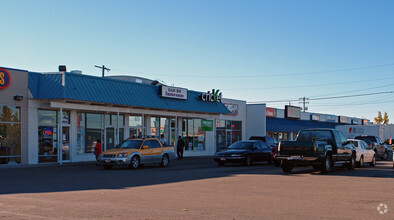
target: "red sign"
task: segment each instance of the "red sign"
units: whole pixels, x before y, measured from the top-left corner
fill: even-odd
[[[0,89],[5,89],[10,85],[11,79],[10,75],[7,70],[0,68]]]
[[[266,117],[276,117],[276,113],[275,115],[276,112],[274,108],[268,108],[267,106],[266,111]]]

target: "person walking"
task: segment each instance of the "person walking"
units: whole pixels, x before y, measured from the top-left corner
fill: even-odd
[[[96,163],[97,167],[99,165],[98,163],[98,159],[102,151],[101,140],[97,140],[97,142],[94,148],[94,152],[96,159]]]
[[[182,159],[183,157],[183,151],[185,143],[184,142],[181,136],[178,137],[177,146],[177,153],[178,159]]]

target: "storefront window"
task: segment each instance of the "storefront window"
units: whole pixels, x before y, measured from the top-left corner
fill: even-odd
[[[20,163],[21,159],[21,136],[20,113],[20,107],[6,106],[0,106],[0,164],[5,164]]]
[[[39,129],[38,127],[39,147],[39,153],[38,151],[39,159],[39,163],[46,162],[58,162],[57,129],[57,112],[49,110],[38,110],[38,121]]]
[[[77,154],[81,154],[85,153],[85,123],[86,125],[85,113],[78,113],[77,116]]]
[[[170,120],[167,118],[160,118],[160,136],[162,133],[167,141],[167,144],[169,144],[169,140],[171,140],[170,133]]]
[[[150,125],[151,125],[150,131],[151,129],[151,134],[152,136],[159,137],[160,133],[159,135],[160,129],[160,118],[156,117],[151,117],[151,121]]]
[[[129,133],[130,137],[133,133],[134,137],[139,137],[143,135],[142,132],[142,117],[140,116],[129,116],[129,129],[130,129]]]
[[[94,147],[97,142],[97,140],[101,140],[102,119],[103,115],[99,114],[96,114],[86,113],[86,130],[85,149],[85,153],[90,153],[94,152]]]
[[[184,119],[183,122],[183,131],[182,131],[185,144],[185,150],[194,151],[201,150],[205,150],[205,140],[206,134],[205,136],[205,131],[202,131],[201,126],[201,119]]]
[[[242,139],[242,122],[240,121],[236,121],[216,120],[216,150],[219,151],[223,150],[233,143],[237,141],[243,140]]]

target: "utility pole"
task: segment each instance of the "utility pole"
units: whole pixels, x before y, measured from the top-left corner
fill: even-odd
[[[102,69],[102,77],[104,77],[105,70],[107,70],[108,73],[110,71],[110,69],[105,67],[105,65],[101,66],[99,66],[95,65],[95,67]]]
[[[303,104],[303,111],[304,113],[307,109],[308,111],[308,107],[305,107],[307,106],[305,105],[310,103],[306,101],[310,99],[309,98],[303,97],[304,98],[299,98],[300,102],[298,102]]]

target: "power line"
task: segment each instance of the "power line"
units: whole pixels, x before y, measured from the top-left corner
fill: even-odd
[[[332,99],[345,98],[356,97],[365,96],[376,95],[381,94],[394,93],[394,91],[388,91],[384,92],[368,93],[352,95],[340,96],[327,97],[315,98],[311,98],[308,100],[323,100]],[[267,103],[278,102],[282,102],[299,101],[299,99],[297,100],[292,99],[290,100],[277,100],[265,101],[249,102],[247,103],[254,104]]]
[[[211,75],[213,74],[207,75],[195,75],[181,74],[183,75],[175,74],[166,74],[154,73],[134,72],[118,70],[114,70],[114,71],[130,73],[145,74],[176,77],[186,77],[203,78],[208,77],[213,78],[213,77],[217,78],[221,77],[230,78],[228,77],[239,78],[249,78],[270,77],[278,77],[285,76],[302,75],[319,74],[326,73],[341,72],[357,70],[368,69],[382,67],[389,66],[393,66],[394,64],[394,63],[391,63],[387,64],[375,65],[359,67],[348,68],[329,70],[320,71],[304,72],[293,73],[275,74],[269,74],[265,75],[261,74],[257,75]]]
[[[311,84],[306,85],[288,86],[269,87],[252,88],[236,89],[226,89],[222,88],[222,90],[232,91],[237,90],[235,91],[244,90],[266,90],[279,89],[296,88],[315,87],[325,86],[340,85],[345,85],[351,83],[353,84],[358,83],[371,82],[376,81],[380,81],[385,80],[394,79],[394,77],[387,77],[389,78],[385,78],[368,80],[351,81],[336,83],[319,84],[309,85]],[[389,86],[394,86],[393,84],[389,84],[391,85],[386,85]]]

